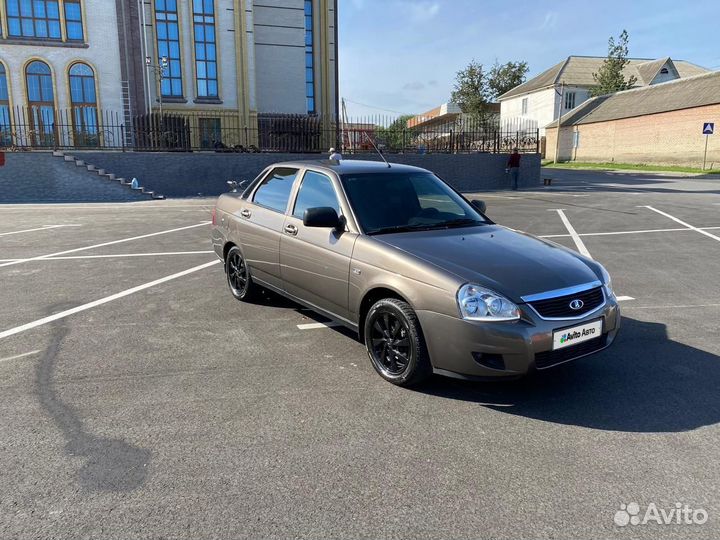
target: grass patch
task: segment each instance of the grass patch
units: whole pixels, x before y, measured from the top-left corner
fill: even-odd
[[[649,172],[674,172],[704,174],[715,174],[720,175],[720,170],[716,169],[712,170],[703,170],[699,168],[686,167],[680,166],[669,166],[640,164],[618,163],[613,162],[609,163],[562,162],[557,163],[547,160],[542,163],[542,167],[562,169],[588,169],[621,170],[633,170]]]

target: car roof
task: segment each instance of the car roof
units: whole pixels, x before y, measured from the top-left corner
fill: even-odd
[[[339,175],[366,173],[375,173],[379,174],[403,172],[428,172],[426,169],[402,164],[392,163],[390,169],[383,161],[355,160],[341,160],[319,159],[317,160],[301,160],[275,163],[273,167],[303,167],[310,166],[323,169],[334,172]]]

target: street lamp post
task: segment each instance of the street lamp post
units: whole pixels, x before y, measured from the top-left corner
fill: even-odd
[[[165,72],[169,65],[169,62],[167,56],[161,56],[159,64],[153,64],[150,56],[146,56],[145,62],[147,69],[151,70],[155,72],[158,91],[159,110],[161,123],[161,131],[164,122],[163,113],[162,84]]]

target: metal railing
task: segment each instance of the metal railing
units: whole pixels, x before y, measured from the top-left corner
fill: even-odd
[[[315,116],[260,114],[252,126],[243,125],[237,112],[177,112],[153,113],[132,117],[87,106],[60,110],[40,105],[28,108],[16,107],[0,117],[0,147],[12,151],[44,149],[77,149],[187,152],[191,151],[242,152],[325,153],[332,146],[347,154],[375,152],[368,140],[372,139],[383,153],[506,153],[517,147],[520,152],[539,152],[540,140],[537,129],[513,130],[501,129],[498,123],[476,122],[466,119],[435,125],[408,127],[405,121],[373,118],[342,122]]]

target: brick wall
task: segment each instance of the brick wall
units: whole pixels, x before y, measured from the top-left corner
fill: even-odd
[[[232,179],[242,180],[255,178],[266,166],[282,161],[325,158],[318,154],[277,154],[271,153],[249,154],[193,153],[74,152],[73,155],[115,174],[130,179],[137,176],[140,184],[168,197],[215,196],[227,190],[226,181]],[[478,154],[422,154],[388,155],[389,161],[422,167],[433,171],[460,191],[469,192],[509,188],[510,181],[505,171],[507,155]],[[520,187],[534,187],[540,184],[540,157],[536,154],[523,155],[521,163]],[[377,156],[367,154],[356,158],[378,160]]]
[[[21,152],[19,153],[7,153],[5,166],[0,167],[0,204],[14,203],[67,202],[108,202],[147,201],[151,198],[116,182],[104,179],[82,167],[77,167],[74,162],[65,162],[62,158],[54,157],[48,152]],[[42,216],[37,217],[42,223]]]
[[[677,165],[702,167],[705,138],[701,132],[703,122],[716,122],[716,134],[709,137],[708,144],[708,167],[720,168],[720,104],[598,123],[561,127],[559,159],[565,161],[609,162]],[[547,142],[547,157],[553,159],[556,140],[556,128],[548,128],[546,132]],[[573,131],[579,134],[578,148],[573,148]]]

